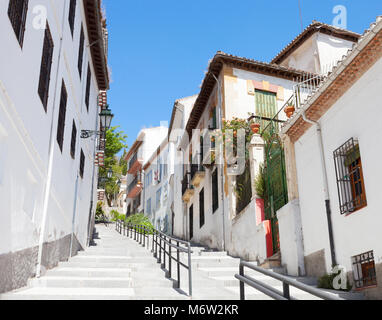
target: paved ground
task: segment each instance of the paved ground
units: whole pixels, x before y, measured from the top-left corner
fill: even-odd
[[[202,247],[193,246],[192,263],[192,275],[193,293],[192,298],[188,297],[188,272],[181,267],[181,284],[180,289],[175,289],[175,279],[166,278],[166,273],[151,252],[151,240],[149,249],[129,238],[118,233],[113,226],[96,225],[98,235],[95,244],[71,259],[67,262],[60,263],[58,267],[49,271],[43,277],[30,280],[27,287],[0,296],[0,300],[17,300],[21,299],[32,300],[81,300],[85,299],[100,300],[135,300],[139,299],[150,300],[239,300],[239,282],[233,276],[238,273],[239,259],[230,257],[224,252],[214,252]],[[282,286],[281,282],[267,277],[255,271],[249,271],[250,275],[257,280],[263,281],[282,292]],[[252,300],[267,300],[272,299],[262,293],[246,286],[246,298]],[[299,299],[318,299],[313,296],[295,288],[291,288],[291,295]],[[172,276],[176,278],[176,267],[174,262],[172,266]],[[186,264],[187,256],[182,253],[182,261]]]

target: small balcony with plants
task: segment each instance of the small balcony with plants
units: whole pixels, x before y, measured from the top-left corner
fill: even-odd
[[[186,203],[188,203],[194,194],[195,192],[194,187],[190,182],[190,172],[187,172],[182,181],[182,200]]]
[[[194,159],[191,165],[191,173],[190,171],[191,177],[191,183],[194,187],[198,187],[205,177],[205,169],[202,164],[202,153],[199,153]]]
[[[135,153],[129,161],[128,164],[128,173],[134,175],[141,169],[143,161],[141,160],[143,159],[139,159],[138,154],[139,153]]]
[[[141,181],[140,180],[140,175],[137,175],[134,179],[130,184],[127,189],[127,197],[130,198],[134,198],[138,195],[139,195],[143,188],[143,185]]]
[[[215,165],[216,153],[216,138],[213,134],[214,129],[209,128],[208,132],[204,135],[202,139],[201,156],[201,165],[205,167],[206,168],[211,168]]]

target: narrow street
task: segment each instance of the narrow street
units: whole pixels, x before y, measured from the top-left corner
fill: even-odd
[[[63,262],[40,278],[31,279],[27,287],[16,290],[12,292],[0,295],[0,300],[144,300],[239,300],[239,281],[233,277],[238,271],[239,259],[230,257],[224,252],[209,251],[203,247],[193,246],[192,264],[193,290],[193,298],[187,297],[188,287],[188,276],[185,270],[181,268],[181,289],[173,289],[175,280],[166,278],[166,273],[154,257],[150,249],[144,247],[132,239],[119,234],[115,229],[113,224],[107,225],[99,224],[95,227],[97,231],[94,241],[94,245],[81,252],[67,262]],[[281,282],[251,270],[248,275],[271,286],[276,289],[282,290]],[[251,300],[271,300],[271,298],[252,288],[246,288],[246,299]],[[291,295],[297,299],[316,300],[317,298],[296,288],[291,288]],[[360,295],[347,293],[347,298],[360,299]],[[186,261],[186,255],[182,260]],[[176,269],[175,263],[172,268]]]

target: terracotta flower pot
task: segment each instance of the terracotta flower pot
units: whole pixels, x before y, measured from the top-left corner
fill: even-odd
[[[256,123],[252,123],[250,126],[251,129],[254,134],[257,134],[258,133],[260,128],[260,124]]]
[[[289,105],[285,107],[284,111],[286,114],[289,119],[293,114],[295,110],[295,107],[293,105]]]

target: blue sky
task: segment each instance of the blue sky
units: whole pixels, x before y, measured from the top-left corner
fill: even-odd
[[[201,83],[209,61],[218,50],[240,56],[268,62],[301,31],[298,0],[251,0],[230,1],[226,0],[164,0],[160,1],[136,0],[103,0],[107,15],[110,38],[109,47],[109,63],[112,73],[112,80],[108,100],[115,117],[112,125],[118,125],[128,136],[128,145],[131,146],[140,130],[144,127],[158,126],[161,121],[169,121],[174,101],[179,98],[199,93]],[[331,25],[334,19],[333,8],[339,4],[347,8],[347,29],[361,33],[382,13],[382,0],[377,0],[301,0],[302,17],[304,29],[314,19]]]

